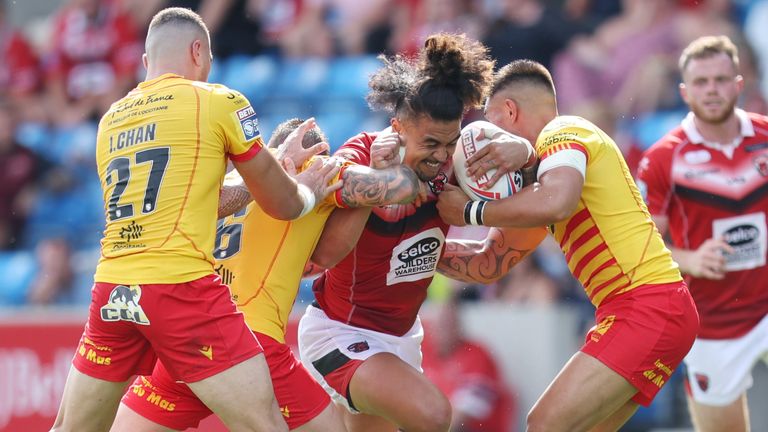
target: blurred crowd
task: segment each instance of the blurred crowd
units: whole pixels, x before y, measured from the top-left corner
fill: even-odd
[[[272,126],[289,117],[314,116],[328,133],[334,148],[355,132],[383,128],[387,120],[370,113],[364,101],[368,73],[378,67],[377,53],[414,53],[427,35],[438,31],[463,32],[486,43],[500,66],[515,58],[532,58],[552,68],[562,113],[586,116],[617,139],[631,167],[640,153],[686,114],[677,90],[677,59],[684,45],[703,34],[726,34],[739,45],[746,90],[741,105],[749,111],[767,113],[768,86],[768,0],[365,0],[364,8],[359,0],[63,0],[57,8],[20,26],[9,18],[17,2],[0,2],[0,146],[0,270],[10,278],[0,290],[0,305],[33,304],[87,304],[103,221],[102,199],[93,156],[98,118],[110,105],[143,78],[141,59],[144,32],[152,15],[163,6],[182,6],[198,10],[212,32],[215,58],[211,81],[220,81],[246,94],[260,113],[261,132],[268,136]],[[544,305],[565,301],[587,301],[569,273],[556,245],[546,244],[494,286],[451,288],[472,290],[483,300]]]

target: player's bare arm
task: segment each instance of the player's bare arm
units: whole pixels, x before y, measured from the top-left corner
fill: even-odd
[[[484,241],[449,239],[446,243],[446,248],[438,264],[437,271],[446,276],[461,281],[487,284],[496,281],[507,273],[515,265],[531,253],[546,236],[546,228],[529,228],[525,229],[509,228],[500,229],[492,228]]]
[[[578,170],[567,166],[554,168],[541,175],[538,182],[526,187],[512,196],[496,201],[489,201],[485,206],[483,219],[485,226],[504,227],[535,227],[546,226],[564,220],[572,214],[578,203],[581,195],[584,179]],[[465,226],[464,209],[469,198],[456,186],[446,185],[446,189],[440,195],[437,207],[443,220],[452,225],[459,226]]]
[[[338,174],[339,166],[333,161],[316,160],[294,179],[288,175],[269,152],[259,152],[256,156],[245,162],[235,162],[234,165],[243,178],[254,199],[267,214],[277,219],[286,220],[298,218],[312,209],[315,204],[340,187],[342,183],[335,183],[328,187],[329,182]]]
[[[399,165],[385,169],[375,169],[357,165],[353,165],[344,170],[342,177],[344,184],[341,190],[341,196],[343,204],[349,207],[366,207],[395,204],[411,203],[417,198],[422,190],[422,186],[415,172],[407,166]]]

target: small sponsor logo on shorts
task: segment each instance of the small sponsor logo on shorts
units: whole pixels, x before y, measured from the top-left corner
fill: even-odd
[[[673,371],[670,367],[662,363],[660,359],[657,359],[654,363],[655,369],[647,370],[642,374],[660,388],[664,385],[671,375]]]
[[[283,407],[280,407],[281,414],[286,418],[290,418],[290,411],[288,406],[287,405]]]
[[[145,380],[144,382],[144,386],[136,384],[131,386],[130,391],[150,403],[166,411],[171,412],[175,410],[175,403],[171,403],[160,394],[153,391],[154,387]]]
[[[107,366],[111,364],[111,357],[102,354],[113,351],[111,348],[104,346],[99,346],[94,343],[88,338],[84,338],[83,342],[78,349],[77,354],[91,362],[98,365],[103,365]]]
[[[365,341],[360,341],[362,342],[357,342],[350,344],[347,348],[347,350],[352,352],[359,353],[365,351],[369,349],[369,344]]]
[[[591,333],[591,340],[595,342],[599,341],[602,335],[603,335],[610,329],[613,324],[615,320],[615,315],[609,315],[604,318],[594,329]]]
[[[213,355],[213,351],[212,346],[208,345],[207,345],[200,348],[199,351],[204,356],[210,360],[212,360]]]
[[[128,321],[143,325],[151,324],[140,305],[141,289],[139,285],[124,286],[126,285],[118,285],[113,288],[110,294],[108,303],[101,307],[100,311],[102,320],[110,322],[119,321]]]
[[[709,378],[706,374],[696,373],[695,372],[694,376],[698,386],[704,392],[708,391],[709,383]]]

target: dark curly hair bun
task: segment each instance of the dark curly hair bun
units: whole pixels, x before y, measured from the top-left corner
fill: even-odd
[[[447,121],[460,119],[466,110],[481,104],[489,89],[495,62],[489,57],[487,48],[479,42],[458,34],[439,33],[428,37],[423,48],[416,59],[410,59],[400,56],[390,58],[380,57],[385,65],[372,76],[369,82],[370,92],[367,99],[372,108],[386,111],[391,114],[416,116],[426,115],[437,120]]]

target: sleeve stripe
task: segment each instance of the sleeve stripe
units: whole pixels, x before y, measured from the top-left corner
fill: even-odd
[[[240,163],[249,161],[259,153],[263,147],[259,142],[254,142],[254,144],[245,152],[238,155],[229,154],[230,159],[236,162]]]

